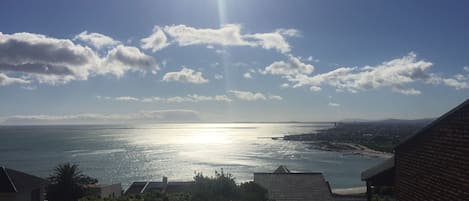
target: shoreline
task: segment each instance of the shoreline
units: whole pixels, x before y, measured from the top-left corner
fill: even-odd
[[[394,155],[392,153],[384,152],[379,151],[371,149],[363,145],[352,143],[333,142],[321,141],[310,142],[312,141],[309,142],[304,142],[304,143],[309,145],[308,149],[313,149],[325,151],[330,151],[344,153],[342,154],[357,155],[371,157],[390,158]]]
[[[424,122],[394,122],[383,121],[379,122],[368,122],[350,123],[344,122],[336,123],[333,127],[311,131],[310,133],[294,134],[290,135],[286,134],[283,138],[276,138],[288,141],[300,141],[307,145],[309,149],[314,149],[318,150],[339,152],[350,155],[361,155],[371,157],[377,157],[388,158],[393,156],[394,148],[400,141],[406,137],[411,135],[416,131],[426,125]]]

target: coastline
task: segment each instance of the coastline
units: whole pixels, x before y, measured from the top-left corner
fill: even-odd
[[[308,144],[310,149],[313,149],[325,151],[329,151],[340,152],[344,154],[357,155],[372,157],[389,158],[393,156],[393,153],[383,152],[371,149],[363,145],[352,143],[333,142],[319,141],[313,142],[309,141],[311,142],[305,142],[305,144]]]
[[[426,123],[421,121],[415,122],[377,121],[375,122],[340,122],[329,128],[317,130],[313,132],[300,134],[286,135],[282,138],[277,138],[289,141],[300,141],[308,145],[308,148],[313,149],[327,151],[341,152],[345,154],[356,155],[361,155],[369,157],[378,157],[387,158],[392,157],[395,146],[404,138],[411,135],[416,131],[422,128]]]

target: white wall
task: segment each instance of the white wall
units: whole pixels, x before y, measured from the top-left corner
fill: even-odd
[[[120,197],[122,194],[122,188],[120,183],[116,184],[114,184],[100,187],[101,191],[100,197],[101,196],[103,198],[107,198],[111,196],[112,198],[113,192],[115,197]]]

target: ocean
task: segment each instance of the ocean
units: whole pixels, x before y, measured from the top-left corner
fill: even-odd
[[[274,137],[281,137],[285,135],[307,133],[333,126],[328,123],[186,123],[182,124],[169,123],[165,124],[139,125],[36,126],[0,126],[0,165],[44,177],[49,176],[57,164],[67,162],[77,163],[83,173],[96,178],[102,183],[121,183],[125,188],[135,181],[159,181],[166,175],[170,181],[191,180],[197,171],[209,176],[222,169],[234,175],[237,182],[253,180],[253,172],[271,172],[281,165],[285,165],[292,171],[322,172],[333,188],[345,188],[363,186],[360,176],[362,171],[384,160],[383,158],[378,158],[309,149],[305,143],[271,139]]]

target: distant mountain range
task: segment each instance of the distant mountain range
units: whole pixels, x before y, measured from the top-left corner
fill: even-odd
[[[427,124],[431,122],[437,118],[432,118],[414,119],[398,119],[390,118],[388,119],[376,120],[358,119],[346,119],[339,121],[342,122],[347,123],[358,122],[356,123],[363,122],[367,122],[386,123],[401,123],[420,124]]]

